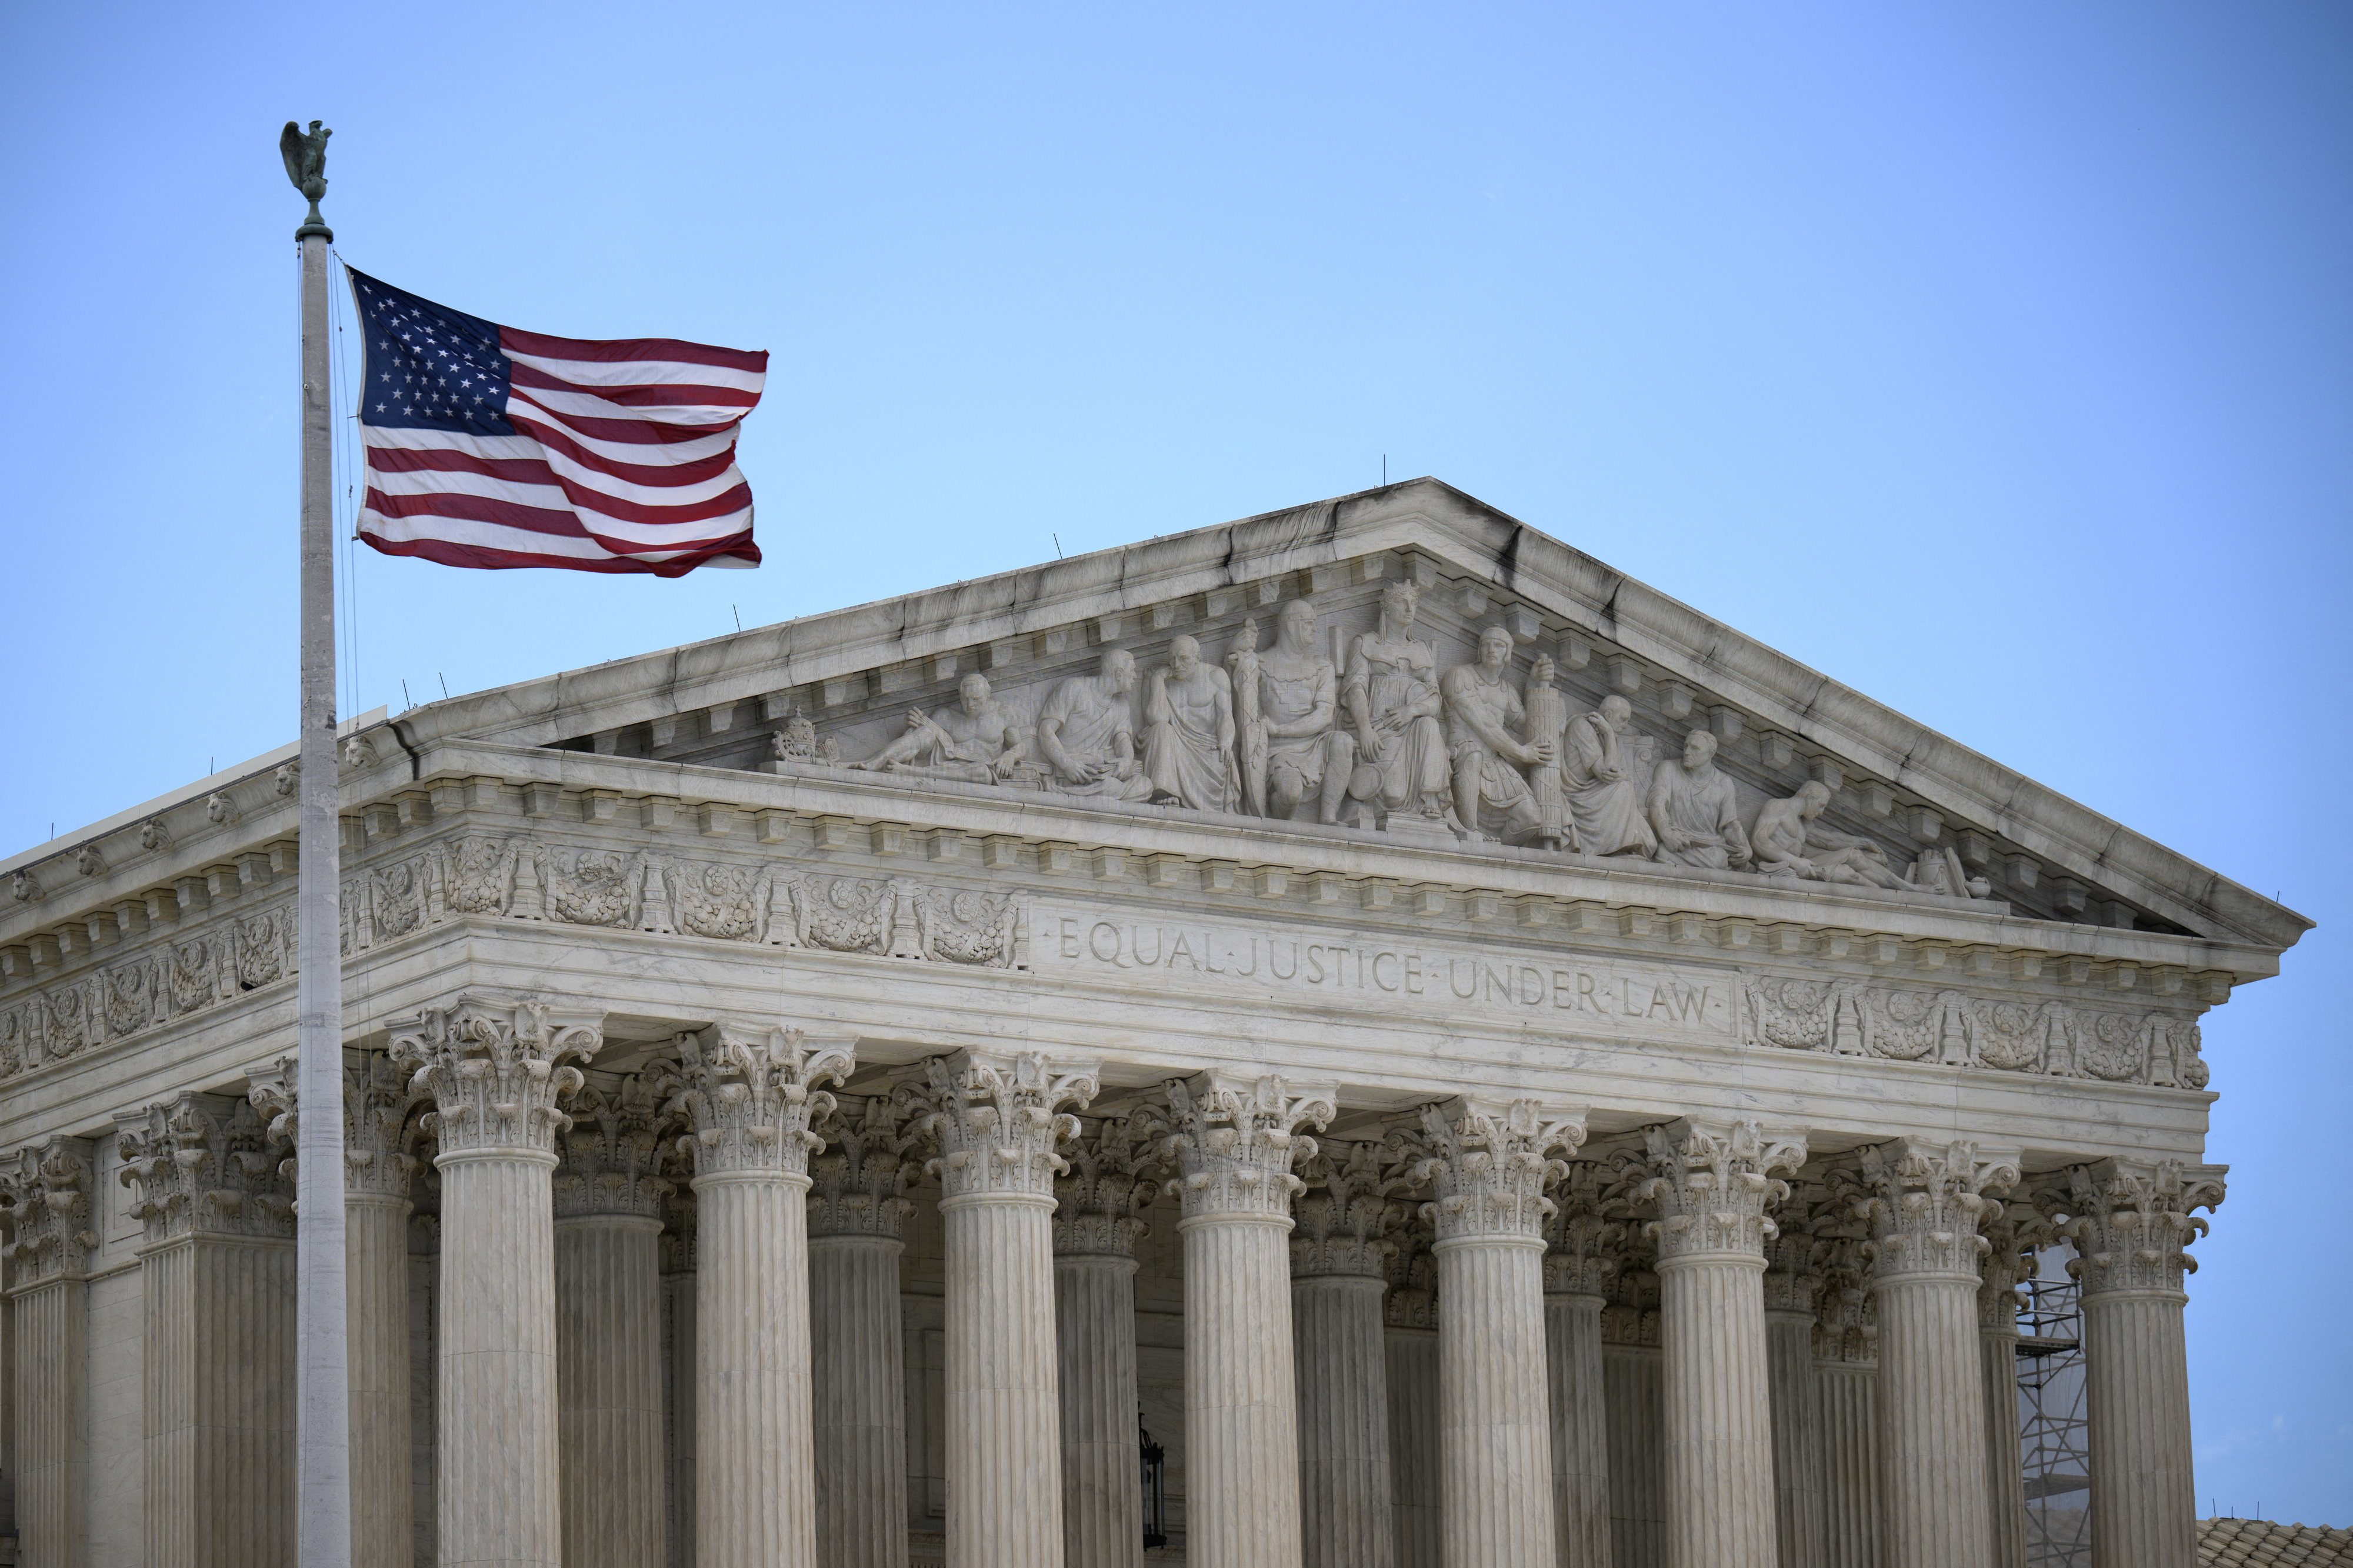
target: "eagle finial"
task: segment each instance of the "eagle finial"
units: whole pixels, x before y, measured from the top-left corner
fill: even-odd
[[[280,134],[281,155],[290,182],[311,202],[304,224],[297,230],[297,239],[316,234],[332,241],[332,237],[321,214],[319,205],[328,189],[324,171],[326,142],[332,132],[314,119],[306,133],[294,120],[287,121]]]

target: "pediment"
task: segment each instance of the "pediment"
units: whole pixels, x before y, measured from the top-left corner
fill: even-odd
[[[974,672],[1031,742],[1059,687],[1097,675],[1108,650],[1125,649],[1141,670],[1131,717],[1142,731],[1153,670],[1167,667],[1178,638],[1193,639],[1208,669],[1225,670],[1238,648],[1271,655],[1284,606],[1304,599],[1314,609],[1314,649],[1344,684],[1357,638],[1379,629],[1385,592],[1409,583],[1433,677],[1476,661],[1482,635],[1498,626],[1512,634],[1507,677],[1522,709],[1537,658],[1550,660],[1558,706],[1572,720],[1620,697],[1632,709],[1620,738],[1622,767],[1645,792],[1655,768],[1674,763],[1692,731],[1710,734],[1742,825],[1813,781],[1831,792],[1820,823],[1903,879],[1915,895],[2004,904],[2016,915],[2285,948],[2310,922],[1442,483],[1425,479],[754,630],[417,709],[398,721],[407,744],[471,738],[732,769],[825,773],[871,761],[908,731],[910,710],[945,716]],[[933,755],[861,780],[1005,799],[1081,798],[1103,809],[1206,814],[1245,835],[1275,808],[1241,797],[1194,806],[1068,795],[1070,782],[1041,757],[979,783]],[[1430,840],[1430,820],[1412,809],[1344,812],[1344,827]],[[1526,836],[1500,807],[1473,830],[1489,840]],[[1313,822],[1321,804],[1311,795],[1292,815]]]

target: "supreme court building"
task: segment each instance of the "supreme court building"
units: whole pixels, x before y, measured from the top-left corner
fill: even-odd
[[[2190,1568],[2195,1560],[2182,1279],[2225,1174],[2208,1161],[2200,1016],[2275,969],[2305,920],[1440,483],[1425,479],[486,691],[352,725],[342,754],[344,1104],[295,1105],[290,747],[0,865],[0,1184],[6,1224],[6,1494],[20,1562],[44,1568],[277,1568],[292,1563],[292,1119],[339,1114],[345,1129],[355,1560],[365,1568],[2021,1568],[2024,1554],[2012,1294],[2043,1247],[2072,1246],[2083,1284],[2094,1541],[2102,1568]]]

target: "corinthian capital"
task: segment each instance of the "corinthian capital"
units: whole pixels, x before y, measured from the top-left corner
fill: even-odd
[[[2227,1166],[2111,1160],[2069,1169],[2063,1184],[2048,1184],[2037,1197],[2037,1207],[2064,1221],[2056,1227],[2079,1253],[2068,1268],[2081,1282],[2084,1297],[2124,1291],[2180,1292],[2185,1273],[2195,1273],[2197,1262],[2184,1250],[2210,1226],[2194,1210],[2217,1208],[2224,1197]]]
[[[1777,1207],[1773,1222],[1775,1233],[1765,1244],[1764,1300],[1768,1311],[1813,1313],[1823,1284],[1820,1269],[1830,1245],[1825,1232],[1836,1228],[1850,1206],[1820,1184],[1792,1183],[1790,1195]]]
[[[1398,1244],[1389,1237],[1405,1220],[1409,1208],[1395,1196],[1413,1184],[1398,1161],[1384,1159],[1377,1145],[1366,1142],[1322,1143],[1314,1156],[1303,1163],[1300,1173],[1307,1186],[1293,1201],[1294,1227],[1290,1245],[1294,1279],[1337,1275],[1382,1278]]]
[[[1568,1173],[1567,1162],[1552,1157],[1556,1151],[1574,1152],[1585,1142],[1585,1108],[1546,1105],[1530,1099],[1505,1100],[1484,1097],[1460,1097],[1444,1104],[1422,1107],[1420,1134],[1398,1134],[1398,1148],[1419,1152],[1409,1170],[1414,1180],[1434,1188],[1435,1202],[1430,1207],[1438,1242],[1477,1237],[1541,1237],[1544,1222],[1556,1212],[1543,1190]]]
[[[1627,1225],[1609,1214],[1619,1184],[1608,1168],[1593,1161],[1572,1162],[1556,1189],[1555,1212],[1546,1226],[1545,1289],[1546,1295],[1607,1298],[1623,1265]]]
[[[407,1150],[416,1131],[411,1113],[425,1100],[412,1089],[408,1078],[381,1053],[368,1053],[361,1066],[343,1072],[344,1176],[346,1197],[375,1196],[407,1201],[418,1162]],[[248,1100],[267,1120],[267,1135],[281,1154],[280,1173],[292,1182],[300,1119],[297,1059],[283,1056],[262,1068],[248,1069]]]
[[[136,1111],[119,1113],[117,1146],[125,1163],[118,1179],[138,1192],[130,1212],[142,1221],[148,1245],[191,1236],[285,1237],[292,1235],[293,1205],[261,1120],[249,1101],[189,1092]]]
[[[1814,1338],[1814,1355],[1820,1363],[1875,1363],[1877,1327],[1866,1242],[1856,1237],[1841,1236],[1827,1240],[1821,1261],[1821,1281]]]
[[[675,1188],[660,1173],[662,1142],[678,1116],[670,1108],[683,1085],[678,1070],[659,1060],[643,1071],[624,1079],[610,1093],[589,1085],[574,1098],[571,1123],[560,1140],[559,1168],[553,1184],[554,1215],[558,1219],[607,1214],[660,1219],[664,1199]]]
[[[1163,1156],[1178,1168],[1180,1176],[1167,1185],[1170,1195],[1179,1196],[1186,1218],[1207,1216],[1288,1218],[1291,1197],[1305,1186],[1291,1171],[1293,1163],[1312,1159],[1318,1150],[1314,1139],[1296,1133],[1299,1127],[1311,1124],[1320,1130],[1336,1114],[1335,1086],[1303,1086],[1297,1094],[1279,1074],[1246,1079],[1219,1071],[1166,1084],[1172,1132],[1163,1142]]]
[[[1979,1160],[1975,1143],[1965,1141],[1944,1144],[1905,1139],[1859,1151],[1863,1194],[1853,1201],[1853,1214],[1869,1227],[1875,1275],[1882,1281],[1921,1276],[1960,1276],[1978,1280],[1978,1260],[1990,1247],[1978,1228],[1989,1203],[1984,1193],[2005,1191],[2020,1179],[2015,1155]]]
[[[852,1047],[833,1044],[810,1046],[800,1029],[776,1026],[750,1026],[724,1023],[675,1037],[683,1066],[681,1090],[669,1104],[670,1114],[691,1118],[692,1131],[681,1142],[691,1153],[696,1178],[737,1173],[807,1174],[809,1152],[823,1142],[808,1131],[813,1118],[833,1110],[833,1098],[818,1086],[846,1081],[855,1066]]]
[[[1652,1230],[1662,1267],[1704,1255],[1762,1259],[1764,1244],[1778,1232],[1764,1212],[1788,1196],[1788,1184],[1771,1178],[1774,1171],[1795,1171],[1807,1157],[1804,1134],[1796,1131],[1767,1129],[1756,1121],[1713,1122],[1686,1119],[1645,1132],[1646,1151],[1651,1176],[1641,1188],[1642,1197],[1655,1205],[1659,1217]]]
[[[1084,1108],[1097,1093],[1097,1064],[1050,1058],[1041,1052],[1006,1053],[966,1051],[924,1062],[926,1083],[904,1089],[916,1114],[915,1131],[936,1142],[941,1153],[924,1168],[942,1181],[944,1202],[965,1197],[1003,1196],[1051,1197],[1054,1179],[1070,1169],[1056,1146],[1080,1135],[1080,1123],[1071,1110]]]
[[[1054,1252],[1065,1256],[1100,1255],[1133,1258],[1135,1242],[1147,1229],[1139,1214],[1159,1191],[1152,1173],[1161,1163],[1158,1150],[1169,1133],[1168,1119],[1157,1107],[1145,1106],[1124,1117],[1106,1120],[1089,1136],[1084,1131],[1070,1145],[1066,1173],[1052,1184],[1058,1205],[1053,1221]]]
[[[535,996],[514,999],[464,993],[447,1005],[428,1007],[391,1026],[390,1058],[410,1072],[410,1090],[432,1096],[437,1109],[427,1117],[427,1130],[438,1137],[441,1161],[485,1152],[553,1154],[554,1134],[570,1121],[556,1104],[578,1090],[585,1079],[575,1063],[589,1060],[602,1046],[602,1011],[557,1007]]]
[[[902,1195],[908,1178],[920,1163],[907,1157],[920,1139],[907,1125],[908,1106],[897,1096],[839,1097],[814,1126],[825,1150],[811,1161],[812,1187],[807,1200],[807,1226],[810,1236],[870,1236],[895,1240],[913,1205]]]
[[[88,1140],[54,1136],[41,1143],[17,1150],[0,1169],[0,1195],[6,1198],[13,1234],[3,1250],[12,1266],[10,1283],[18,1289],[47,1280],[79,1279],[86,1273],[90,1254],[100,1243],[95,1231],[92,1195],[92,1147]]]
[[[1982,1264],[1978,1296],[1981,1330],[2016,1331],[2016,1314],[2022,1305],[2021,1289],[2035,1270],[2035,1248],[2050,1244],[2056,1233],[2050,1222],[2025,1204],[1989,1203],[1980,1228],[1990,1248]]]

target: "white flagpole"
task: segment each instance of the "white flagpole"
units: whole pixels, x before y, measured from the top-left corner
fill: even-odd
[[[280,139],[289,175],[311,204],[296,237],[301,246],[301,470],[300,522],[300,764],[297,948],[298,976],[297,1218],[297,1547],[300,1568],[347,1568],[353,1559],[345,1259],[343,1068],[342,1042],[339,886],[340,837],[335,675],[329,288],[331,231],[320,216],[326,132],[314,120],[306,137],[290,121]]]

